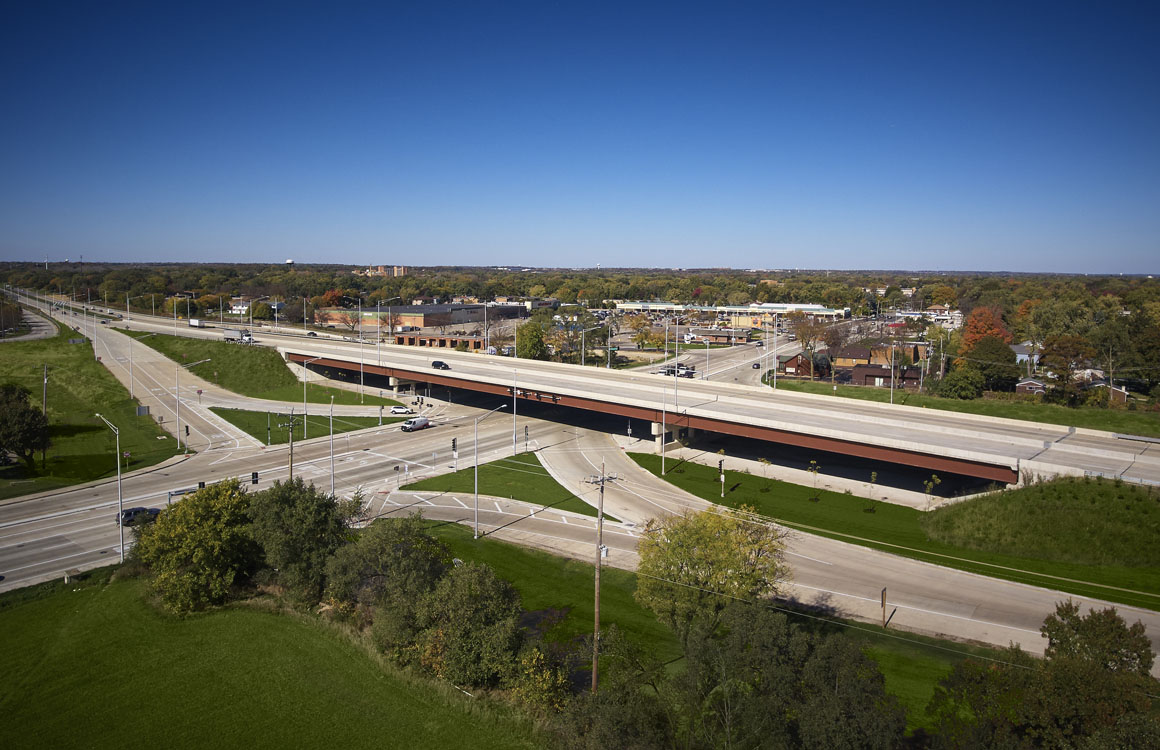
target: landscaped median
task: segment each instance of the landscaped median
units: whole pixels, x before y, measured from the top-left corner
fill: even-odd
[[[567,511],[595,517],[598,513],[595,508],[556,482],[542,465],[536,453],[523,453],[516,456],[479,465],[479,494],[518,500],[549,509]],[[469,466],[459,471],[415,482],[401,489],[409,491],[465,493],[470,494],[475,491],[475,467]],[[615,523],[619,520],[605,512],[605,518]]]
[[[225,389],[240,395],[276,401],[302,402],[304,386],[274,349],[210,340],[175,336],[168,334],[152,334],[136,331],[125,332],[178,363],[205,361],[188,369],[196,375]],[[399,401],[327,386],[308,381],[305,395],[308,403],[329,404],[332,398],[337,405],[398,405]]]
[[[210,411],[262,442],[272,446],[289,443],[288,415],[284,412],[272,412],[210,407]],[[295,424],[295,440],[321,437],[331,434],[331,420],[327,414],[307,414],[305,426],[302,422],[302,414],[294,414]],[[404,421],[405,417],[380,417],[336,416],[333,420],[333,435]]]
[[[849,495],[786,483],[742,472],[726,471],[724,500],[716,466],[671,461],[664,479],[702,499],[732,507],[746,505],[788,527],[957,569],[1160,611],[1160,548],[1154,542],[1160,532],[1160,495],[1156,490],[1105,480],[1064,480],[1012,490],[950,506],[929,513]],[[641,466],[659,476],[660,457],[649,454],[629,454]]]

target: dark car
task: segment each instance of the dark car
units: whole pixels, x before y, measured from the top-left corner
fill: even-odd
[[[752,366],[752,369],[760,369],[761,365],[760,364],[755,362]]]
[[[310,331],[305,334],[309,337],[317,337],[317,333],[313,331]]]
[[[431,366],[435,369],[444,370],[451,370],[450,366],[446,363],[442,361],[433,361]]]
[[[121,526],[131,526],[154,522],[161,511],[157,509],[142,507],[135,507],[122,510],[117,520]]]

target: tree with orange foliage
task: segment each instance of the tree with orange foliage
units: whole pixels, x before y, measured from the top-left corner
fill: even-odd
[[[1012,341],[1012,335],[1003,324],[1001,313],[997,308],[989,307],[978,307],[971,311],[964,327],[961,350],[964,355],[970,352],[979,341],[989,336],[999,338],[1009,345]]]

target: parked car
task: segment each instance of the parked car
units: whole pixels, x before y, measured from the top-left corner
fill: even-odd
[[[390,408],[390,414],[409,414],[413,413],[412,410],[405,406],[399,405],[395,405]]]
[[[451,370],[450,366],[446,363],[442,361],[432,361],[432,366],[434,369],[445,370]]]
[[[155,521],[160,512],[157,508],[135,507],[133,508],[123,509],[116,519],[120,526],[131,526],[150,523]]]

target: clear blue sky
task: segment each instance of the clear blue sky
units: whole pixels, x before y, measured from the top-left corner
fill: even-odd
[[[0,259],[173,260],[571,266],[689,266],[947,269],[1139,273],[1160,271],[1160,9],[1156,2],[840,2],[664,3],[432,2],[297,5],[293,3],[29,2],[7,4],[0,31]]]

